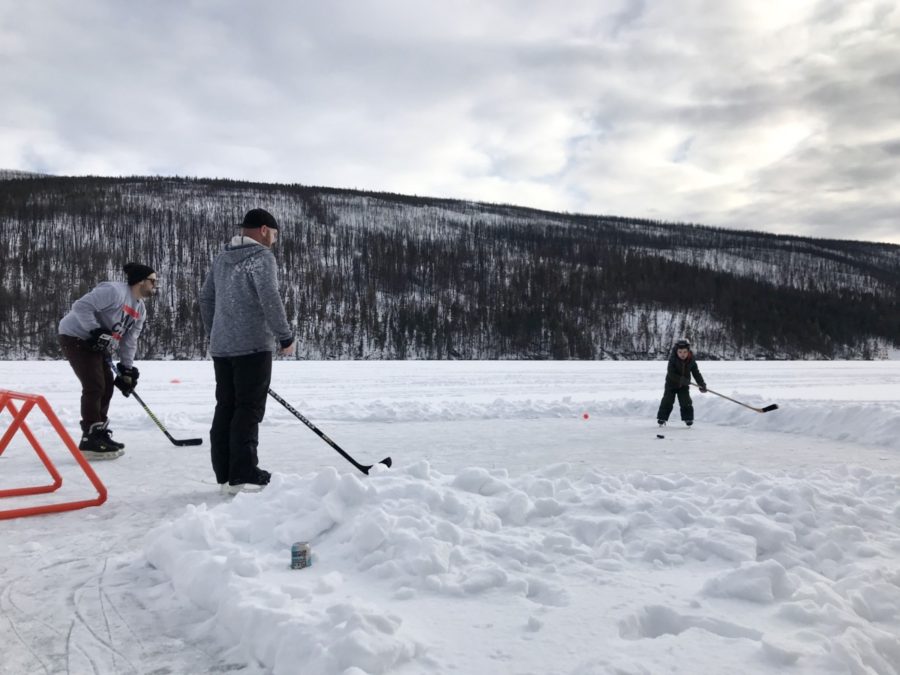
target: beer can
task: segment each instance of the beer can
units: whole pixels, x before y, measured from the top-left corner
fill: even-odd
[[[311,552],[309,542],[295,542],[291,548],[291,569],[302,569],[311,565]]]

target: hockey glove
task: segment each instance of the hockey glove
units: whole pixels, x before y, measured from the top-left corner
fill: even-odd
[[[91,337],[86,341],[89,348],[93,351],[105,354],[111,354],[115,347],[114,339],[110,333],[101,327],[91,331]]]
[[[700,384],[699,387],[699,389],[701,393],[705,393],[707,392],[707,388],[705,384]]]
[[[115,377],[114,384],[127,398],[132,393],[137,384],[139,376],[139,370],[133,366],[125,366],[119,362],[116,367],[119,374]]]

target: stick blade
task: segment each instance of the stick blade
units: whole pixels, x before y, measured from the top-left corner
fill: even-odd
[[[186,446],[195,446],[203,444],[203,439],[199,438],[192,438],[190,439],[176,440],[172,442],[177,446],[181,447]]]
[[[776,404],[771,404],[761,409],[763,413],[775,410],[776,410],[780,407]]]
[[[357,468],[361,470],[364,474],[368,475],[371,470],[376,465],[362,465],[356,464]],[[389,468],[392,466],[392,459],[389,457],[385,457],[387,458],[382,459],[379,463]]]

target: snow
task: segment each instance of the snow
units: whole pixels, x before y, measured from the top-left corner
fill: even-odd
[[[261,493],[221,497],[209,466],[208,447],[173,447],[136,402],[115,395],[110,415],[116,438],[129,445],[122,459],[92,464],[110,491],[105,505],[73,512],[0,521],[0,673],[199,673],[564,673],[591,674],[700,673],[900,673],[900,362],[701,362],[709,387],[757,407],[777,402],[780,410],[760,415],[713,395],[693,393],[698,422],[690,431],[676,420],[660,431],[653,420],[662,388],[663,362],[281,362],[275,363],[272,387],[359,461],[370,464],[390,455],[395,465],[362,475],[272,399],[261,429],[261,466],[274,472],[272,484]],[[175,437],[207,436],[212,412],[213,375],[210,362],[142,362],[140,393]],[[65,362],[1,362],[0,387],[43,394],[70,431],[77,428],[79,388]],[[65,478],[54,495],[1,499],[0,509],[91,497],[92,487],[37,412],[28,421]],[[47,482],[46,471],[20,433],[0,457],[0,490]],[[311,542],[312,567],[290,570],[290,546],[297,541]]]

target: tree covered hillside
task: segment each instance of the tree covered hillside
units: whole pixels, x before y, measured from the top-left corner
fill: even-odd
[[[561,214],[508,206],[324,188],[185,178],[16,177],[0,178],[0,356],[7,358],[57,357],[56,325],[73,301],[102,279],[122,279],[121,264],[133,259],[155,267],[161,280],[159,297],[150,302],[150,319],[139,346],[139,358],[203,358],[207,347],[196,299],[212,260],[250,207],[271,210],[283,227],[275,250],[289,318],[298,333],[298,358],[639,359],[663,357],[676,336],[688,335],[704,358],[880,358],[900,342],[900,247],[882,244],[811,239],[610,217]]]

